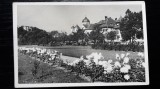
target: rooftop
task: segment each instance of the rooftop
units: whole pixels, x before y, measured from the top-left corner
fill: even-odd
[[[90,20],[86,17],[81,21],[84,22],[90,22]]]

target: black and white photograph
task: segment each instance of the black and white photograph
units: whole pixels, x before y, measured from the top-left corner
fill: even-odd
[[[147,36],[145,2],[141,1],[117,1],[113,2],[13,2],[13,30],[14,52],[14,77],[15,87],[52,87],[85,86],[119,86],[142,85],[149,85],[149,74],[148,55]]]

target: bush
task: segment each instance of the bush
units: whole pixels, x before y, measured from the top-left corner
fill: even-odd
[[[126,44],[115,43],[111,42],[106,42],[108,43],[103,43],[105,44],[101,43],[93,44],[90,46],[94,49],[98,49],[109,50],[122,51],[127,51],[140,52],[144,52],[144,45],[135,44],[131,44],[131,43],[126,45]]]
[[[78,76],[79,75],[83,75],[88,76],[90,77],[92,82],[93,82],[101,76],[103,75],[104,69],[102,66],[98,65],[97,65],[93,62],[91,63],[89,67],[88,68],[84,61],[81,61],[79,62],[74,66],[72,66],[72,71],[76,72]]]
[[[40,62],[38,61],[34,61],[33,65],[33,69],[31,70],[32,72],[32,74],[35,78],[38,72],[39,66],[40,68]]]

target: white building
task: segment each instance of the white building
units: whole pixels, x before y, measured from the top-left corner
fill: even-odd
[[[106,15],[105,18],[106,19],[99,21],[99,22],[94,24],[90,24],[90,20],[86,17],[82,20],[82,25],[83,23],[82,29],[86,31],[83,32],[87,33],[91,33],[90,32],[96,29],[94,29],[95,24],[99,24],[99,26],[101,30],[101,32],[105,35],[107,35],[109,32],[114,31],[117,33],[116,39],[113,41],[118,42],[120,42],[122,39],[121,33],[119,29],[120,25],[120,22],[122,18],[120,15],[120,17],[117,21],[117,19],[113,20],[110,16],[109,19]],[[105,39],[105,40],[106,41],[111,41],[106,38]]]

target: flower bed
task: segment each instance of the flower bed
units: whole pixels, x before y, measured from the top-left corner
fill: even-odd
[[[38,48],[33,48],[19,47],[18,51],[20,51],[18,52],[26,55],[30,55],[29,56],[34,58],[39,61],[41,61],[45,63],[47,63],[51,65],[61,65],[62,61],[61,59],[60,61],[60,59],[62,55],[63,54],[57,51],[51,51],[46,49]]]
[[[78,73],[78,74],[82,74],[90,77],[93,83],[94,81],[109,82],[145,82],[145,65],[143,53],[138,53],[139,59],[130,59],[129,54],[130,53],[125,54],[121,54],[121,56],[117,54],[116,57],[117,61],[113,62],[112,61],[112,60],[105,61],[101,53],[91,53],[93,54],[89,55],[86,57],[87,59],[80,58],[79,62],[70,64],[68,65],[71,65],[72,71],[74,71]]]
[[[76,60],[71,63],[63,63],[63,60],[61,60],[61,55],[63,54],[56,51],[52,51],[45,49],[35,48],[31,48],[19,47],[19,52],[23,54],[28,55],[46,63],[51,63],[52,65],[56,65],[64,67],[72,72],[76,73],[77,75],[89,77],[92,82],[98,81],[105,82],[145,82],[145,68],[146,64],[144,58],[144,54],[142,53],[138,53],[138,59],[131,59],[129,53],[123,54],[117,54],[115,55],[116,59],[115,63],[111,60],[106,61],[104,57],[103,57],[101,53],[93,53],[85,57],[81,56],[79,60]]]

